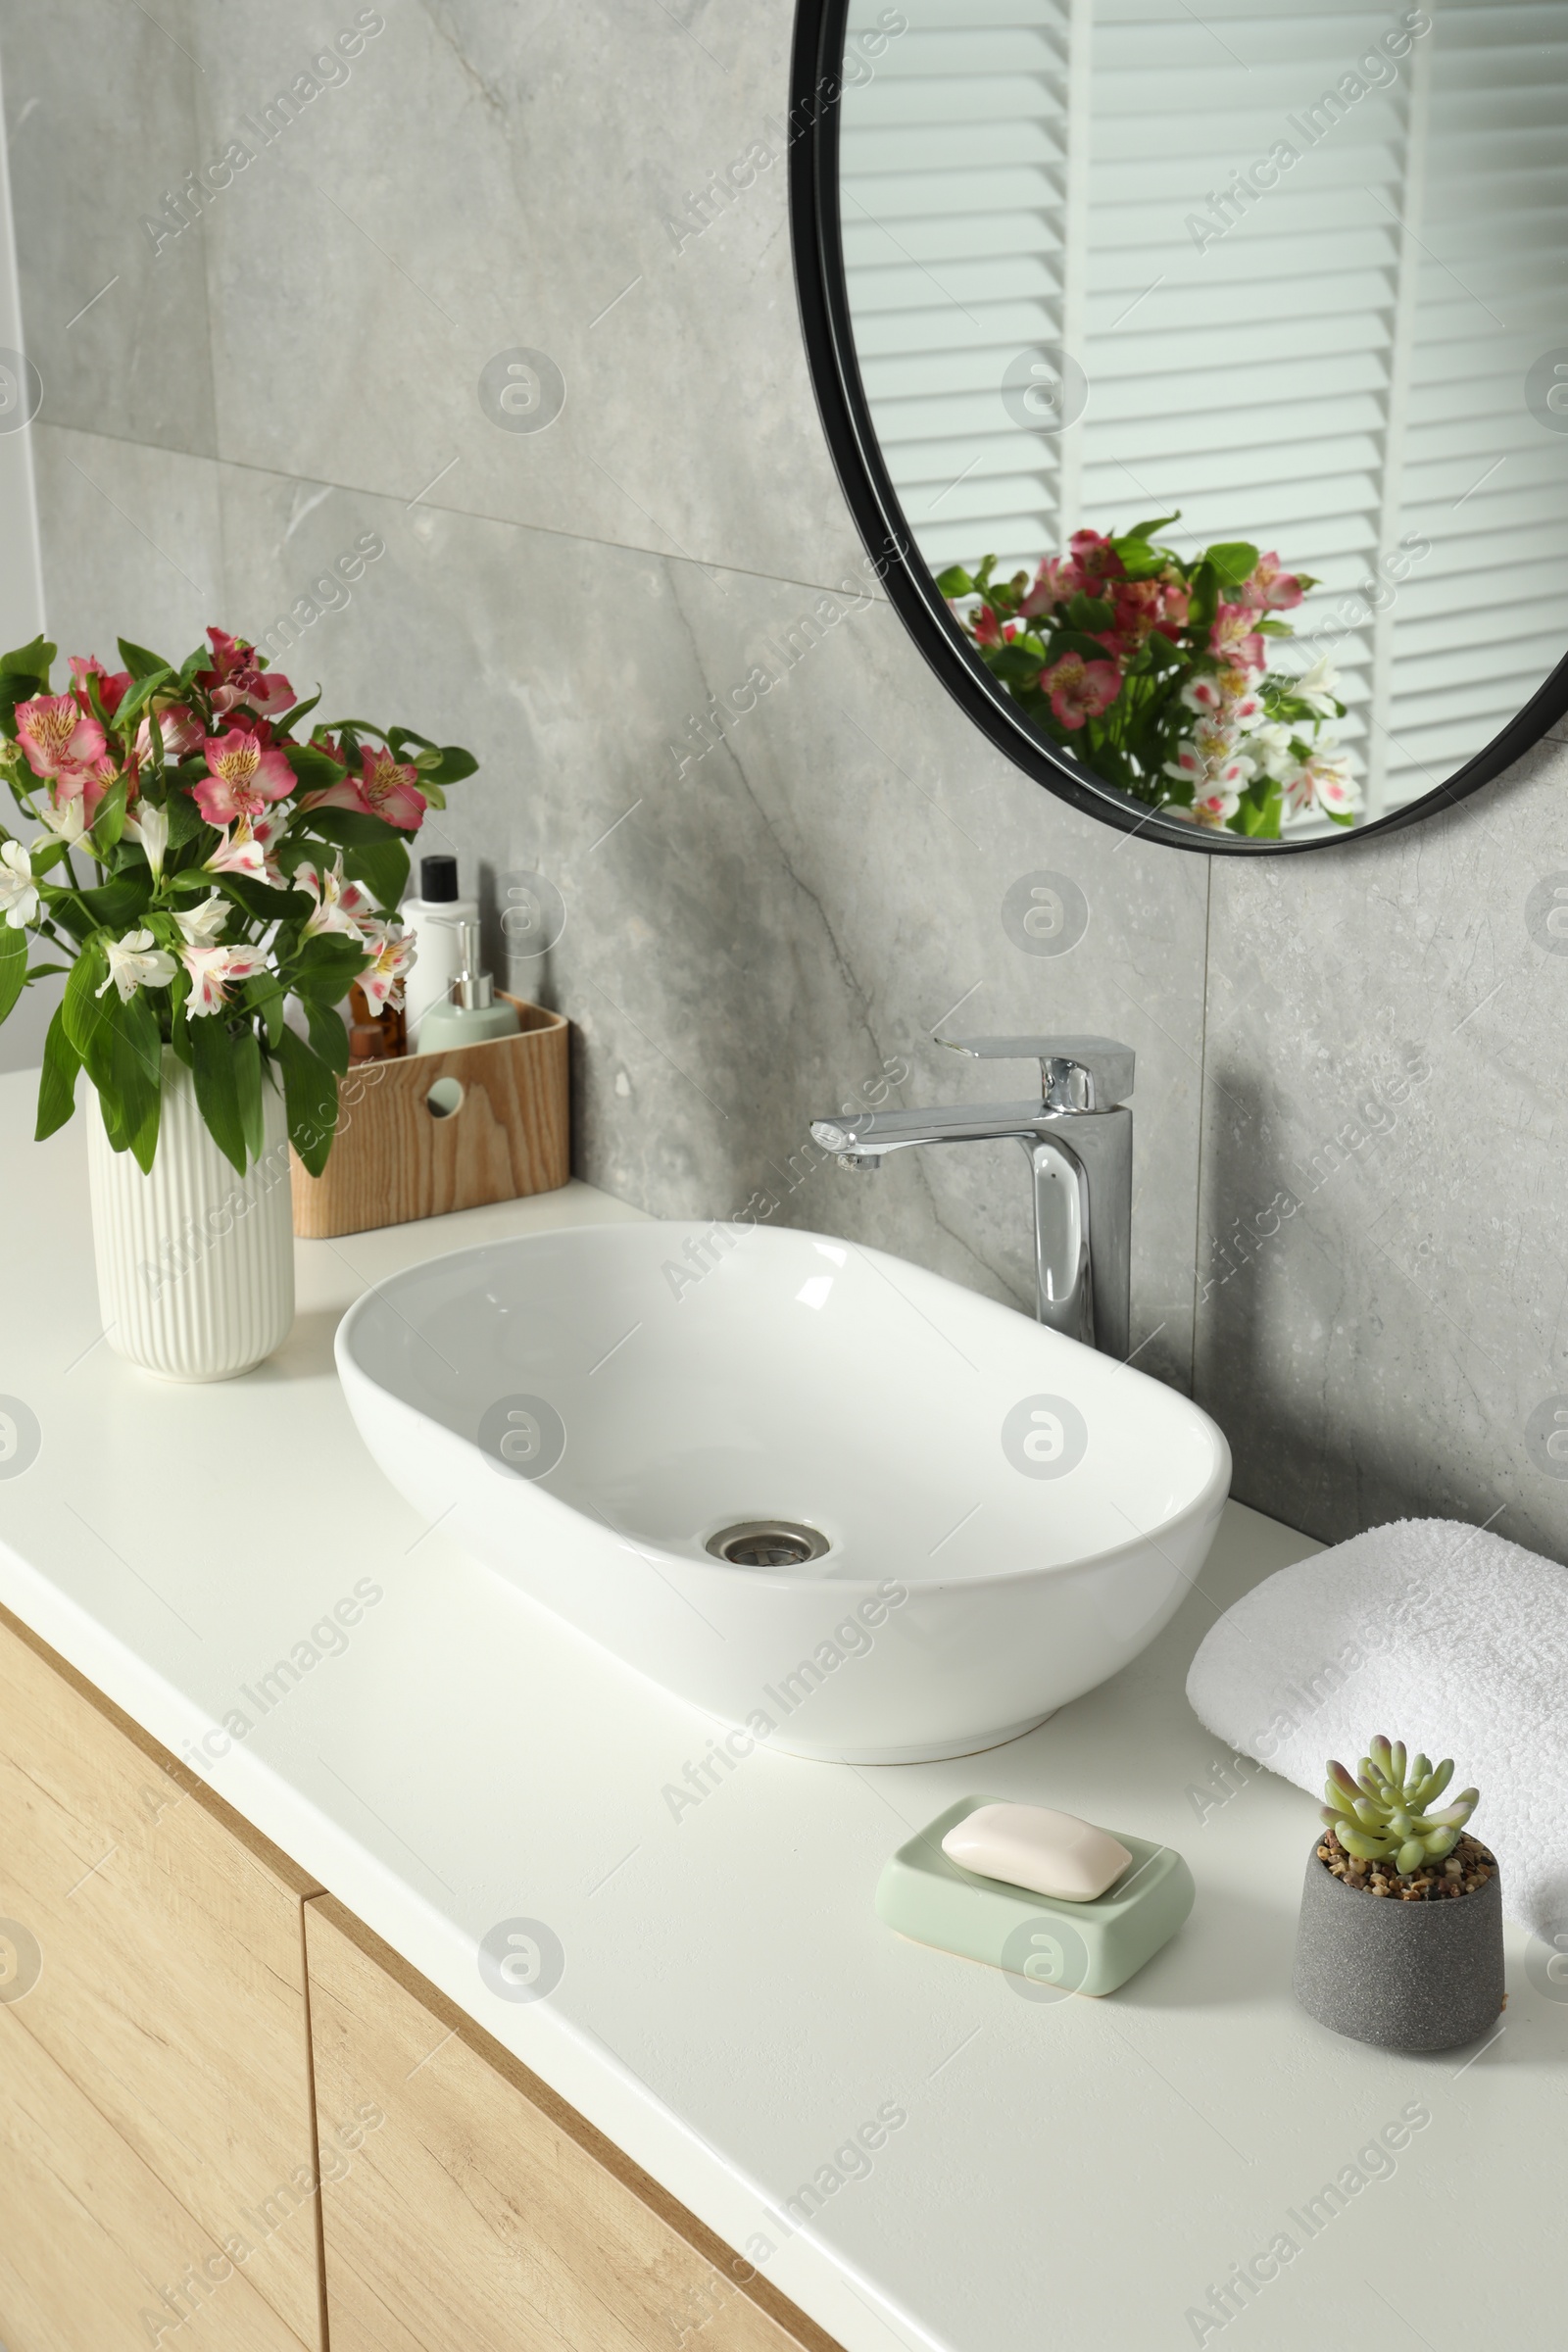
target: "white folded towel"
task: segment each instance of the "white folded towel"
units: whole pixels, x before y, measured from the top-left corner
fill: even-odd
[[[1568,1931],[1568,1570],[1490,1533],[1442,1520],[1405,1520],[1385,1525],[1276,1573],[1227,1610],[1202,1641],[1188,1677],[1187,1695],[1200,1720],[1221,1739],[1321,1797],[1327,1760],[1335,1756],[1355,1771],[1371,1737],[1380,1733],[1437,1760],[1453,1757],[1455,1786],[1481,1789],[1472,1830],[1499,1858],[1505,1914],[1547,1940]]]

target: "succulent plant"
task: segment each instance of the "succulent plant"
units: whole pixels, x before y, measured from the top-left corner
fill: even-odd
[[[1440,1860],[1453,1849],[1479,1799],[1477,1788],[1466,1788],[1443,1810],[1432,1814],[1427,1808],[1446,1789],[1454,1769],[1451,1759],[1433,1767],[1422,1753],[1407,1762],[1405,1744],[1374,1736],[1355,1778],[1340,1762],[1330,1760],[1322,1816],[1348,1854],[1365,1861],[1392,1858],[1399,1875],[1409,1875],[1425,1862]]]

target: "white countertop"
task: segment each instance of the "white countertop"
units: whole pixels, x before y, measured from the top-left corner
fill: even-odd
[[[43,1427],[39,1459],[0,1485],[0,1600],[176,1754],[239,1707],[254,1725],[205,1775],[227,1800],[741,2251],[768,2239],[767,2274],[852,2352],[928,2343],[950,2352],[1139,2352],[1226,2336],[1261,2352],[1394,2352],[1557,2340],[1568,2011],[1534,1989],[1511,1930],[1506,2029],[1477,2056],[1400,2059],[1335,2038],[1295,2008],[1289,1987],[1297,1903],[1315,1810],[1306,1795],[1251,1768],[1201,1818],[1195,1792],[1226,1759],[1184,1702],[1185,1669],[1214,1608],[1315,1545],[1234,1504],[1196,1592],[1161,1639],[1125,1672],[1012,1745],[962,1761],[868,1771],[759,1752],[678,1819],[663,1793],[710,1740],[710,1722],[587,1644],[417,1519],[365,1455],[338,1391],[330,1346],[338,1316],[366,1286],[401,1266],[482,1238],[638,1213],[588,1188],[298,1250],[299,1320],[281,1354],[243,1380],[210,1387],[167,1386],[126,1366],[100,1339],[80,1119],[42,1147],[31,1145],[33,1079],[0,1078],[0,1394],[22,1397]],[[900,1940],[873,1917],[875,1879],[892,1847],[966,1790],[1050,1803],[1176,1846],[1193,1865],[1198,1907],[1177,1938],[1113,1998],[1032,2003],[1002,1974]],[[475,1965],[478,1938],[513,1917],[546,1921],[565,1950],[559,1989],[525,2007],[492,1995]],[[346,1639],[264,1715],[243,1695],[367,1577],[382,1592]],[[1292,2217],[1414,2101],[1431,2119],[1314,2238]],[[1283,2231],[1298,2250],[1221,2329],[1187,2313]],[[853,2135],[887,2107],[904,2114],[859,2178]],[[786,2235],[781,2205],[826,2168],[822,2210]]]

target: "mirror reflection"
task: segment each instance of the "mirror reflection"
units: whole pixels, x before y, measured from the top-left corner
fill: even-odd
[[[1556,668],[1568,644],[1568,6],[1561,0],[1438,0],[1390,12],[1322,0],[903,0],[894,36],[880,0],[851,0],[848,50],[876,50],[844,89],[840,185],[844,261],[858,367],[881,450],[913,538],[974,651],[1042,735],[1140,802],[1194,824],[1260,837],[1363,824],[1442,786],[1489,744]]]

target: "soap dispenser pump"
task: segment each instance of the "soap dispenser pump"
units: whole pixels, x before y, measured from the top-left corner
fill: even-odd
[[[429,1006],[419,1024],[416,1053],[423,1055],[515,1034],[520,1026],[517,1011],[508,1000],[495,998],[492,976],[480,967],[479,922],[465,918],[457,925],[461,939],[460,969],[451,984],[449,1001]]]

